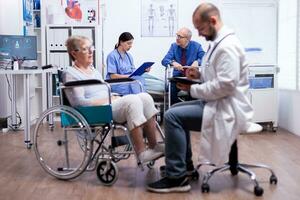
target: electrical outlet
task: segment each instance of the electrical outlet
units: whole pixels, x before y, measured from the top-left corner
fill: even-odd
[[[5,128],[7,128],[7,118],[0,118],[0,129]]]

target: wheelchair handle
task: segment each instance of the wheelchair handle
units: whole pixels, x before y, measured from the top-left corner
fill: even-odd
[[[128,77],[129,78],[124,78],[110,79],[106,79],[105,82],[111,85],[115,85],[122,84],[122,83],[129,84],[134,82],[138,84],[139,86],[139,88],[141,92],[143,91],[143,87],[142,83],[138,80],[133,79]]]

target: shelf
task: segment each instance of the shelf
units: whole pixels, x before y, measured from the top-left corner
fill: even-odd
[[[40,12],[40,9],[34,9],[33,12]]]
[[[34,30],[41,30],[41,27],[34,27]]]
[[[50,53],[67,53],[67,50],[49,50]]]

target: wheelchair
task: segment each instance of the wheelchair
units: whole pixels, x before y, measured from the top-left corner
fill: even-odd
[[[58,179],[65,180],[73,179],[79,176],[85,171],[92,171],[96,170],[98,179],[102,182],[103,185],[110,186],[114,184],[118,178],[119,171],[116,163],[122,160],[128,159],[132,153],[136,156],[138,166],[144,170],[144,164],[151,168],[154,164],[155,160],[148,163],[141,163],[134,149],[131,141],[130,134],[125,124],[118,124],[112,121],[111,95],[110,86],[108,83],[97,80],[86,80],[84,81],[78,81],[68,82],[64,84],[60,84],[60,105],[54,106],[43,112],[37,121],[34,132],[33,145],[36,156],[39,163],[46,172]],[[109,99],[109,104],[97,106],[71,107],[65,94],[64,90],[77,87],[97,85],[98,83],[106,88]],[[157,129],[161,136],[164,141],[164,135],[159,125],[157,123]],[[127,79],[120,82],[133,81]]]

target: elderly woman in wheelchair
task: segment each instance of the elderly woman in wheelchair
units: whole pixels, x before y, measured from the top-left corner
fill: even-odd
[[[153,99],[149,94],[145,93],[134,94],[121,97],[119,96],[111,96],[109,85],[103,81],[99,72],[92,66],[93,60],[93,48],[92,43],[88,38],[81,36],[71,36],[66,42],[67,49],[70,57],[74,61],[74,65],[63,72],[63,82],[65,83],[61,88],[61,96],[65,96],[70,106],[62,105],[51,108],[44,112],[37,123],[34,135],[34,145],[36,154],[39,161],[43,168],[49,173],[59,179],[68,179],[77,177],[85,170],[94,170],[97,166],[97,174],[99,179],[106,185],[112,185],[117,179],[118,172],[115,162],[129,157],[132,153],[136,155],[138,164],[143,168],[142,164],[151,162],[163,156],[164,154],[164,143],[157,143],[156,133],[160,133],[163,139],[163,134],[155,120],[155,116],[158,112],[155,107]],[[107,145],[108,134],[118,129],[127,133],[125,138],[127,142],[117,142],[113,139],[111,144]],[[115,154],[114,146],[120,149],[119,145],[125,146],[122,151]],[[45,129],[44,125],[46,118],[51,126]],[[98,149],[93,148],[93,143],[99,143]],[[62,130],[62,134],[57,133],[58,129]],[[55,142],[49,142],[53,137]],[[61,123],[59,127],[57,120]],[[55,119],[60,117],[60,121]],[[96,139],[98,135],[101,139]],[[144,139],[147,141],[145,146]]]

